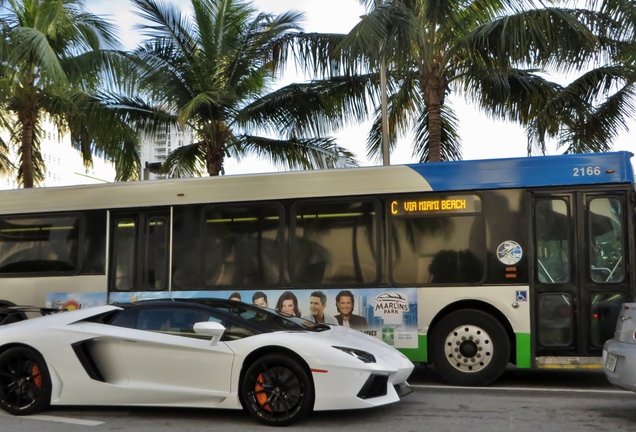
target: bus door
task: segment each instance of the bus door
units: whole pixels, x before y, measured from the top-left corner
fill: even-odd
[[[147,210],[118,212],[114,211],[110,213],[109,264],[109,292],[119,292],[158,291],[169,290],[169,280],[170,258],[169,252],[170,238],[170,209],[153,209]]]
[[[628,266],[627,216],[631,215],[628,205],[628,195],[625,191],[609,192],[537,193],[533,194],[534,270],[533,284],[534,340],[535,351],[539,360],[555,357],[569,357],[568,364],[587,364],[583,357],[600,357],[605,340],[612,338],[621,304],[629,298],[630,288]],[[555,359],[555,364],[565,364],[560,362]]]

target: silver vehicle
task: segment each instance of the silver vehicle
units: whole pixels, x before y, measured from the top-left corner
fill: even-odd
[[[617,322],[613,339],[608,340],[604,345],[603,352],[603,359],[604,371],[610,382],[614,385],[624,389],[636,392],[636,303],[623,303]]]

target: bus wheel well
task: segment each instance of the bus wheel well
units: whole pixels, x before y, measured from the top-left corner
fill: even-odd
[[[242,363],[238,387],[240,389],[242,385],[245,373],[251,364],[261,357],[268,354],[276,353],[285,355],[285,356],[294,360],[302,367],[310,378],[312,384],[313,386],[313,377],[309,366],[302,357],[292,350],[285,347],[277,346],[264,346],[266,347],[261,347],[255,350],[248,355]],[[244,402],[241,397],[241,393],[239,390],[239,399],[242,406],[244,406]]]
[[[436,326],[443,318],[449,314],[457,311],[471,309],[481,311],[492,316],[498,321],[499,321],[506,331],[510,344],[510,362],[516,365],[516,339],[511,324],[504,314],[495,307],[485,302],[477,300],[463,300],[451,304],[447,306],[438,313],[432,321],[427,332],[429,336],[432,334]],[[429,363],[431,358],[430,348],[430,344],[429,344],[427,356]]]

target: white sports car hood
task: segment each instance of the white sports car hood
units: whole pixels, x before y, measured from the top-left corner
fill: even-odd
[[[382,356],[395,353],[397,350],[393,347],[381,341],[376,338],[359,331],[335,325],[330,327],[332,329],[319,332],[309,332],[313,337],[321,340],[328,344],[333,345],[359,349],[370,352],[377,356]]]

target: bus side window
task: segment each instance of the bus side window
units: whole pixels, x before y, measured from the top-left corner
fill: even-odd
[[[565,283],[570,281],[570,217],[567,202],[563,199],[546,199],[537,201],[535,209],[535,222],[537,257],[537,276],[540,283],[553,284]]]
[[[625,261],[623,255],[624,247],[623,243],[622,208],[620,200],[616,198],[605,198],[593,198],[589,204],[588,220],[590,248],[590,278],[597,283],[615,283],[622,282],[624,278],[624,267]]]
[[[336,200],[330,201],[311,202],[298,201],[291,212],[294,222],[291,258],[291,277],[294,282],[304,285],[315,285],[368,284],[378,280],[378,257],[379,253],[378,236],[378,223],[379,203],[371,200],[347,201]]]
[[[168,246],[168,220],[163,217],[150,217],[147,222],[146,231],[146,288],[150,290],[163,290],[167,288]]]
[[[133,219],[128,218],[118,220],[115,226],[114,253],[113,258],[114,280],[114,287],[116,291],[129,291],[134,287],[135,274],[136,252],[137,232],[136,221]]]

